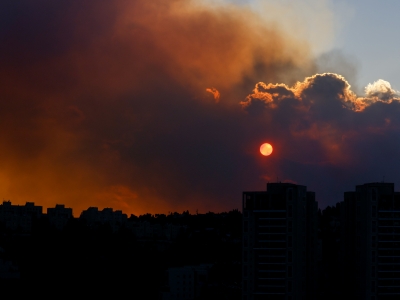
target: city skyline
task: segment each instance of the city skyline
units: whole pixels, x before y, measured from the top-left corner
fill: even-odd
[[[0,205],[1,206],[6,204],[10,206],[23,208],[26,207],[31,207],[40,208],[40,210],[49,210],[60,209],[60,208],[68,210],[73,218],[79,218],[86,212],[91,210],[95,210],[97,212],[112,212],[116,208],[108,206],[101,207],[97,206],[89,206],[80,211],[74,211],[72,207],[66,207],[65,204],[60,203],[56,203],[52,206],[45,207],[41,205],[36,205],[37,203],[31,201],[27,201],[23,203],[18,203],[14,202],[10,199],[3,199],[3,201]],[[121,213],[127,217],[132,216],[136,217],[140,216],[149,215],[155,216],[162,215],[170,215],[178,213],[193,215],[195,214],[218,213],[225,213],[229,211],[233,211],[240,210],[240,207],[231,207],[224,211],[213,211],[209,210],[205,211],[199,211],[197,208],[195,211],[187,209],[182,211],[172,210],[165,212],[159,212],[153,213],[149,212],[145,212],[142,214],[131,214],[126,212],[122,210],[116,209],[114,212]],[[289,185],[305,186],[300,183],[285,182],[279,181],[272,181],[270,182],[266,182],[263,186],[274,185]],[[350,190],[342,191],[342,198],[337,202],[322,208],[319,205],[319,209],[325,209],[329,206],[334,207],[340,203],[345,199],[347,194],[352,193],[352,189],[348,189]],[[368,185],[395,185],[391,182],[379,181],[381,182],[369,182],[360,184],[356,184],[353,186]],[[312,192],[316,202],[318,204],[318,198],[314,191]],[[257,192],[253,191],[253,193],[265,193],[259,189],[256,188]],[[242,191],[243,194],[247,192]],[[44,212],[41,214],[45,214]]]
[[[365,93],[357,86],[352,61],[326,48],[318,48],[316,36],[325,36],[325,26],[319,26],[319,35],[298,34],[311,31],[299,11],[299,19],[282,12],[281,20],[271,16],[282,10],[282,6],[271,2],[267,10],[255,11],[251,5],[227,3],[227,1],[131,1],[113,0],[100,3],[92,0],[82,3],[80,1],[57,2],[46,0],[34,5],[30,1],[3,1],[0,58],[3,68],[0,70],[0,195],[18,205],[30,201],[47,208],[61,202],[77,212],[92,207],[112,207],[127,214],[167,213],[168,211],[225,211],[241,207],[240,196],[243,190],[253,190],[275,180],[304,184],[314,191],[320,208],[342,201],[342,193],[363,182],[400,182],[399,168],[400,98],[395,86],[379,77],[366,85]],[[330,39],[329,30],[337,25],[335,18],[329,18],[330,6],[316,8],[316,24],[326,24],[326,38]],[[258,152],[262,143],[271,143],[274,152],[265,157]]]

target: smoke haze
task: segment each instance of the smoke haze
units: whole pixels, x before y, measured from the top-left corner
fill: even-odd
[[[395,156],[399,151],[399,94],[383,79],[365,87],[365,95],[357,96],[344,77],[333,73],[312,74],[318,69],[310,43],[303,35],[301,39],[276,22],[266,21],[247,7],[230,4],[212,5],[197,1],[173,0],[45,1],[27,1],[3,1],[0,5],[1,17],[0,80],[0,190],[2,197],[20,205],[29,200],[46,207],[61,203],[74,208],[75,215],[90,206],[111,207],[135,214],[188,210],[217,211],[240,208],[242,190],[264,190],[266,181],[282,180],[305,185],[314,191],[321,207],[340,201],[344,191],[364,182],[380,181],[384,174],[388,181],[395,182],[400,178],[395,170],[400,166]],[[273,156],[261,157],[258,150],[262,142],[270,142],[274,148]]]

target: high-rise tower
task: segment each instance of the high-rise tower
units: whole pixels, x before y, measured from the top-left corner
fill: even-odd
[[[243,192],[243,274],[243,299],[283,299],[287,300],[310,299],[315,298],[317,275],[317,205],[314,192],[308,192],[305,186],[288,183],[267,183],[267,191],[253,192]]]
[[[343,282],[350,297],[357,299],[381,300],[386,299],[400,299],[400,192],[394,192],[394,183],[379,183],[368,183],[361,185],[357,185],[355,192],[344,192],[344,200],[341,204],[341,246]]]

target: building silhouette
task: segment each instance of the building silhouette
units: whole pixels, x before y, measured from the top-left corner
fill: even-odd
[[[243,230],[242,291],[243,299],[283,299],[287,300],[314,299],[317,289],[317,227],[317,212],[318,208],[314,192],[308,192],[306,186],[287,183],[267,183],[267,191],[243,192]]]
[[[394,183],[368,183],[361,185],[357,185],[355,191],[344,193],[344,200],[341,204],[341,253],[343,284],[349,296],[356,299],[368,299],[372,300],[391,299],[399,299],[400,295],[400,192],[394,192]]]
[[[20,277],[20,273],[17,266],[14,265],[11,261],[0,258],[0,280],[19,279]]]
[[[38,219],[43,215],[42,210],[42,206],[37,206],[32,202],[28,202],[24,205],[12,205],[11,201],[3,201],[3,204],[0,204],[0,223],[4,224],[6,228],[13,230],[19,229],[25,232],[31,231],[32,227],[32,223],[34,219]]]
[[[188,300],[199,299],[201,296],[202,289],[207,283],[209,272],[212,265],[210,264],[203,264],[201,265],[174,267],[168,268],[166,272],[168,279],[168,291],[161,293],[161,300]]]
[[[128,219],[126,214],[125,214],[120,210],[115,211],[111,208],[105,208],[102,210],[100,210],[96,207],[90,207],[86,210],[82,211],[79,218],[85,220],[89,227],[95,227],[102,224],[106,224],[110,225],[113,231],[117,231],[122,225],[126,223]]]
[[[61,230],[66,226],[68,222],[73,216],[72,208],[66,208],[65,205],[61,204],[55,204],[57,205],[53,208],[47,208],[47,213],[48,219],[50,224],[56,228],[56,229]]]

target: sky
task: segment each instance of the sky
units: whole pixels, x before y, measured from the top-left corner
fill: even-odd
[[[343,192],[354,190],[355,185],[380,181],[393,182],[399,191],[400,113],[400,53],[396,33],[400,20],[393,15],[400,4],[394,1],[346,1],[286,0],[282,1],[140,0],[68,0],[52,1],[4,0],[0,5],[0,195],[15,204],[33,202],[46,208],[61,204],[74,208],[74,216],[91,206],[110,207],[131,214],[182,212],[217,212],[241,208],[242,191],[265,190],[267,182],[290,182],[303,185],[315,192],[321,209],[343,200]],[[260,155],[259,147],[264,142],[271,143],[275,151],[268,157]]]

